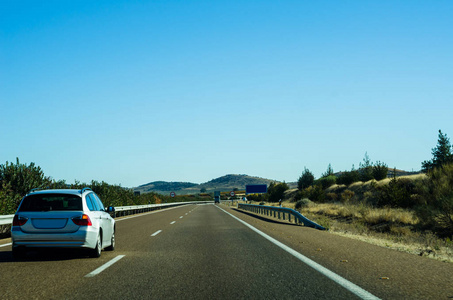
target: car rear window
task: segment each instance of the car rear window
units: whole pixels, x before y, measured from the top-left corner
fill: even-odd
[[[38,194],[25,197],[18,211],[61,211],[82,210],[82,202],[81,197],[76,195],[60,194]]]

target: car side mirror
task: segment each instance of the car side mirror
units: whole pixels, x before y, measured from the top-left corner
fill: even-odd
[[[107,209],[107,212],[112,213],[110,212],[115,212],[115,208],[113,206],[109,206]]]

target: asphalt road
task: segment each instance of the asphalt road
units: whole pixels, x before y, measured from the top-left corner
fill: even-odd
[[[391,259],[396,252],[396,258],[406,260],[406,256],[399,257],[397,252],[338,237],[317,230],[260,219],[224,206],[209,205],[190,205],[121,219],[117,219],[116,248],[113,252],[104,251],[99,259],[89,258],[79,251],[45,250],[29,252],[23,261],[12,261],[11,245],[1,246],[9,241],[0,241],[0,299],[78,299],[82,297],[120,299],[282,299],[348,299],[361,298],[350,291],[357,285],[379,298],[446,299],[453,295],[453,269],[452,265],[422,258],[416,267],[434,266],[441,275],[433,281],[425,280],[426,287],[415,282],[416,289],[407,288],[417,276],[408,277],[409,282],[391,277],[398,274],[378,267],[378,261]],[[353,286],[341,284],[324,275],[269,240],[274,238],[305,256],[334,271]],[[272,237],[267,239],[236,218],[240,219]],[[380,255],[372,266],[364,256],[372,258],[374,254]],[[389,279],[380,279],[386,272],[391,274]],[[398,269],[396,262],[391,261],[389,266]],[[388,251],[383,258],[380,249]],[[356,249],[363,246],[363,253]],[[418,270],[432,276],[426,270]],[[400,274],[406,274],[408,270],[403,270]],[[346,259],[340,260],[338,255]]]

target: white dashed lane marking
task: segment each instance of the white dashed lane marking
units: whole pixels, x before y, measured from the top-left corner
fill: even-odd
[[[90,273],[84,276],[87,277],[93,277],[104,271],[106,269],[111,266],[115,263],[117,262],[125,256],[126,255],[118,255],[118,256],[114,258],[108,262]]]
[[[150,236],[154,236],[153,237],[155,236],[162,232],[162,230],[159,230],[157,231]]]

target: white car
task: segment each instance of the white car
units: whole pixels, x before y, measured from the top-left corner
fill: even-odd
[[[39,190],[33,190],[23,198],[14,217],[11,230],[13,257],[19,258],[26,254],[26,248],[31,247],[87,248],[91,257],[100,257],[102,249],[109,250],[115,250],[115,221],[109,214],[115,210],[112,206],[105,208],[98,196],[89,187],[81,190],[67,189]]]

